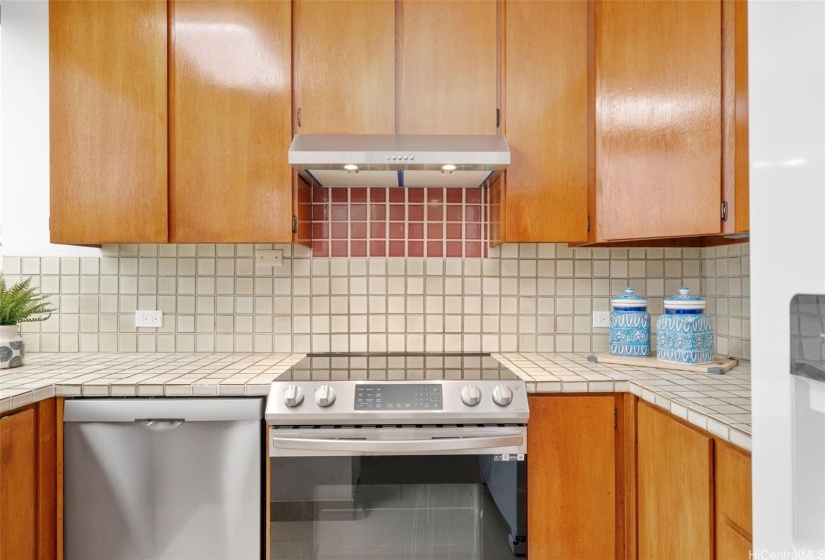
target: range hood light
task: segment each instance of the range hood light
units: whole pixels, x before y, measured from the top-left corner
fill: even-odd
[[[451,164],[447,164],[442,166],[442,173],[447,174],[449,174],[453,172],[457,168],[456,165]]]
[[[358,173],[358,166],[354,164],[346,164],[345,166],[344,164],[344,169],[350,173]]]

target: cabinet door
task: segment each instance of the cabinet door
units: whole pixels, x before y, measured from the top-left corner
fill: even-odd
[[[614,400],[612,396],[536,396],[529,399],[531,417],[528,426],[528,558],[563,558],[567,559],[610,558],[616,556],[616,438],[614,424]]]
[[[296,109],[301,111],[300,126],[295,130],[300,133],[393,134],[395,126],[395,3],[390,1],[297,0],[294,4],[294,67]]]
[[[511,164],[506,172],[505,195],[505,242],[587,242],[588,167],[588,3],[573,1],[534,1],[505,3],[505,132],[511,151]]]
[[[167,6],[164,0],[105,2],[81,0],[77,1],[51,1],[49,9],[51,197],[50,234],[52,242],[79,244],[119,243],[154,243],[167,241]]]
[[[717,443],[715,450],[715,493],[716,557],[724,560],[749,559],[752,547],[752,490],[751,459],[748,454],[724,443]]]
[[[496,134],[497,84],[497,6],[495,0],[472,0],[458,2],[425,0],[404,0],[400,5],[400,69],[398,79],[398,134]]]
[[[737,233],[749,230],[749,163],[748,66],[747,0],[722,0],[722,7],[722,59],[723,151],[722,159],[723,177],[723,197],[727,204],[727,219],[723,225],[723,233]]]
[[[599,240],[692,236],[720,233],[722,125],[721,92],[721,0],[694,2],[646,2],[615,0],[595,0],[596,117],[596,179],[595,183]]]
[[[62,464],[62,455],[59,462],[58,441],[62,435],[62,418],[58,418],[62,411],[62,399],[59,407],[57,398],[51,398],[37,403],[37,485],[38,489],[37,500],[37,523],[38,557],[43,560],[61,558],[62,547],[58,541],[62,536],[62,477],[58,477],[58,464]],[[61,520],[57,519],[60,510]]]
[[[36,413],[35,408],[29,408],[0,418],[0,557],[4,558],[25,560],[35,558],[37,551],[37,490]]]
[[[713,525],[713,441],[710,436],[681,424],[667,414],[645,403],[639,403],[637,413],[637,482],[638,548],[639,560],[658,560],[663,558],[698,559],[713,557],[712,529]]]
[[[206,242],[214,243],[291,242],[293,206],[292,174],[286,158],[291,137],[291,7],[290,1],[171,0],[170,132],[170,233],[173,241],[181,243]]]

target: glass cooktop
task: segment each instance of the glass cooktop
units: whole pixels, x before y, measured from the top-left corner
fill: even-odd
[[[337,381],[360,380],[380,381],[461,380],[502,380],[513,381],[521,379],[488,354],[463,354],[459,353],[377,354],[373,353],[355,354],[345,354],[310,354],[278,377],[276,381]]]

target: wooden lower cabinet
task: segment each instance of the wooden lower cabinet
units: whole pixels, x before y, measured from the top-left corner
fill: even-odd
[[[530,420],[528,426],[528,558],[536,560],[616,558],[617,491],[616,478],[616,432],[614,421],[615,397],[611,395],[598,396],[536,396],[529,398]]]
[[[713,558],[713,437],[680,423],[668,414],[645,403],[639,403],[637,413],[637,496],[638,518],[638,556],[640,560],[672,558],[682,560]]]
[[[752,486],[751,469],[751,458],[748,454],[724,442],[717,441],[715,448],[715,503],[716,559],[723,560],[749,559],[752,548],[752,507],[751,490]]]
[[[52,398],[12,412],[0,417],[0,558],[17,560],[62,558],[57,542],[57,505],[58,487],[57,464],[57,422],[56,399]]]
[[[682,559],[715,558],[719,560],[749,559],[752,549],[752,486],[750,454],[711,434],[690,426],[668,413],[646,403],[637,403],[637,468],[637,518],[639,559],[678,558]]]
[[[748,559],[752,558],[752,538],[742,534],[730,525],[717,522],[716,533],[715,537],[716,543],[716,560],[723,560]]]
[[[26,559],[36,557],[37,511],[37,450],[36,439],[37,419],[36,408],[32,407],[14,413],[0,419],[0,557]]]

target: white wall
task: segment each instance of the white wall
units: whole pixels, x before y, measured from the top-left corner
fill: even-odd
[[[50,244],[48,227],[49,211],[50,158],[49,143],[49,57],[48,2],[43,0],[2,0],[2,34],[0,38],[0,103],[3,109],[0,118],[0,179],[2,202],[3,254],[40,256],[61,255],[96,255],[101,252],[97,249]]]
[[[766,552],[793,552],[791,394],[789,305],[795,293],[825,294],[825,63],[825,3],[818,1],[749,1],[750,174],[752,337],[754,544],[758,558],[767,558]],[[807,442],[813,446],[824,442]]]

